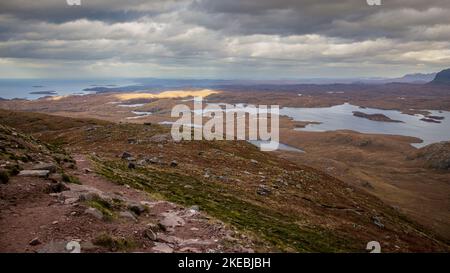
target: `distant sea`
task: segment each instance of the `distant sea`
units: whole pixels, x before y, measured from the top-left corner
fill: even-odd
[[[138,84],[134,81],[125,79],[88,79],[84,80],[44,79],[0,79],[0,98],[7,99],[12,99],[16,98],[33,100],[42,97],[49,96],[48,93],[52,96],[57,96],[75,94],[90,94],[96,92],[90,91],[82,91],[85,89],[99,87],[112,88],[116,88]]]

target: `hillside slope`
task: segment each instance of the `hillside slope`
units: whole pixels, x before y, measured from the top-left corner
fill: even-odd
[[[349,186],[341,181],[323,173],[305,166],[299,166],[268,153],[261,152],[255,147],[245,142],[213,141],[172,142],[168,128],[156,125],[118,124],[91,121],[75,121],[65,118],[67,122],[58,130],[57,126],[47,130],[40,126],[59,118],[40,114],[0,111],[0,122],[15,126],[48,142],[65,148],[79,163],[88,161],[92,170],[117,189],[136,189],[140,194],[147,193],[154,199],[168,200],[185,208],[193,207],[205,213],[206,217],[224,222],[229,229],[235,230],[250,243],[241,243],[234,239],[228,240],[229,251],[240,251],[234,245],[248,245],[255,251],[324,252],[364,252],[367,242],[375,240],[381,243],[384,252],[398,252],[448,251],[448,245],[392,208],[388,207],[378,199]],[[68,171],[83,182],[83,171]],[[26,126],[23,122],[32,118],[34,126]],[[106,225],[100,220],[95,220],[96,225]],[[67,128],[67,124],[74,124],[73,128]]]
[[[450,141],[441,142],[428,145],[418,150],[410,159],[418,159],[423,161],[425,166],[431,168],[441,170],[450,170],[450,144]]]

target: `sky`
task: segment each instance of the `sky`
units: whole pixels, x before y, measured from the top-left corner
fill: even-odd
[[[431,73],[450,67],[450,0],[382,0],[382,6],[369,6],[365,0],[138,0],[81,0],[81,6],[69,6],[65,0],[0,0],[0,78],[95,78],[128,77],[235,79],[353,78],[358,77],[395,77],[415,72]]]

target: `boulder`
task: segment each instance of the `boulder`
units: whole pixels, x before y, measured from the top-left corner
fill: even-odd
[[[84,192],[86,193],[81,193],[78,198],[79,201],[90,201],[98,199],[100,199],[100,197],[98,193],[94,192]]]
[[[57,168],[55,164],[51,163],[40,163],[31,167],[31,170],[46,170],[50,172],[48,173],[52,173],[56,172]]]
[[[158,240],[158,232],[161,231],[160,227],[154,224],[150,224],[143,232],[143,236],[148,239],[152,241],[154,241]]]
[[[271,191],[268,186],[261,184],[260,184],[257,190],[257,194],[265,196],[270,194],[271,192]]]
[[[174,212],[170,212],[166,213],[161,214],[164,218],[158,223],[167,230],[173,229],[173,228],[186,225],[184,219],[180,217]]]
[[[158,134],[153,136],[148,139],[150,142],[157,143],[165,143],[171,140],[171,135],[169,134]]]
[[[47,177],[50,172],[51,171],[45,170],[24,170],[19,172],[18,176],[36,177]]]
[[[384,224],[381,222],[381,218],[378,216],[374,216],[373,218],[372,216],[373,223],[380,228],[384,228]]]
[[[138,143],[137,139],[133,138],[128,138],[127,142],[128,140],[128,144],[137,144]]]
[[[127,153],[126,151],[122,153],[121,158],[124,159],[132,158],[132,156],[128,151]]]
[[[119,214],[120,217],[126,219],[136,222],[138,222],[137,218],[136,217],[132,212],[128,211],[121,211]]]
[[[48,177],[48,179],[54,182],[59,182],[63,180],[63,178],[61,174],[57,173],[51,173]]]
[[[194,205],[189,208],[191,211],[199,212],[200,211],[200,207],[198,205]]]
[[[144,205],[135,203],[131,203],[133,204],[128,205],[128,209],[137,215],[140,215],[148,210],[148,208]]]
[[[61,241],[51,241],[50,243],[46,244],[41,247],[35,252],[40,253],[68,253],[68,251],[66,249],[67,242]]]
[[[154,157],[153,158],[147,159],[147,162],[151,164],[162,164],[162,163],[158,158]]]
[[[58,183],[50,183],[47,188],[47,192],[50,193],[59,193],[61,192],[70,190],[65,184],[61,182],[56,182]]]
[[[152,251],[159,253],[173,253],[173,247],[172,249],[169,245],[162,243],[155,243],[155,245],[152,249]]]
[[[103,213],[97,209],[95,208],[89,208],[85,210],[85,214],[91,215],[92,216],[97,219],[102,220],[103,218]]]
[[[33,238],[29,243],[29,245],[34,246],[41,244],[41,242],[39,238],[37,237],[35,238]]]

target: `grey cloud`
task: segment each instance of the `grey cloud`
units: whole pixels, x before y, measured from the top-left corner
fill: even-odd
[[[398,37],[412,27],[419,26],[429,27],[438,24],[450,24],[450,1],[440,0],[419,1],[415,0],[384,0],[381,7],[368,6],[365,0],[348,0],[334,1],[322,0],[318,1],[310,0],[299,1],[293,0],[280,0],[276,1],[266,0],[229,0],[225,1],[205,0],[198,0],[192,3],[193,9],[197,12],[207,13],[209,16],[202,16],[198,13],[188,19],[191,21],[212,29],[229,33],[250,35],[255,34],[299,35],[315,33],[319,33],[331,36],[358,39],[362,39],[378,37]]]
[[[0,2],[0,14],[9,14],[25,20],[34,20],[61,23],[81,19],[98,20],[108,22],[119,22],[130,21],[143,16],[151,16],[163,13],[168,12],[181,6],[187,1],[183,0],[154,0],[150,1],[142,0],[130,0],[126,1],[116,0],[81,0],[83,5],[77,6],[71,6],[67,5],[66,0],[8,0]]]
[[[331,72],[331,67],[342,68],[344,74],[362,67],[366,71],[383,72],[382,66],[409,69],[419,66],[435,70],[447,66],[450,60],[450,1],[384,0],[382,7],[369,7],[364,0],[347,0],[337,1],[325,0],[163,0],[150,1],[138,0],[125,1],[113,0],[84,0],[81,7],[66,6],[65,0],[16,0],[0,2],[0,58],[23,65],[24,60],[37,63],[55,64],[59,61],[79,65],[79,71],[84,67],[90,72],[105,69],[137,71],[145,67],[167,71],[206,75],[215,71],[224,75],[240,75],[244,72],[253,70],[272,75],[292,74],[296,71],[320,71],[320,67]]]

